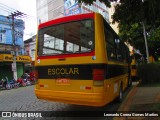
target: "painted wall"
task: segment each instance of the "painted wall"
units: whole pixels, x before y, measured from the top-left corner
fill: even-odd
[[[12,21],[11,17],[4,16],[0,15],[0,43],[5,44],[13,44],[12,33]],[[19,19],[15,19],[14,22],[15,30],[14,28],[15,34],[15,44],[20,46],[20,50],[18,52],[23,55],[24,53],[24,44],[23,40],[24,28],[24,24],[23,20]]]

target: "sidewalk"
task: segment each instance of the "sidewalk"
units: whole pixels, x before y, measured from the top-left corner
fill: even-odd
[[[139,87],[138,84],[135,84],[131,90],[122,103],[118,110],[118,112],[130,112],[132,115],[132,112],[142,113],[146,114],[145,113],[149,112],[154,113],[158,112],[159,117],[149,117],[145,116],[141,117],[114,117],[114,119],[113,120],[145,120],[151,119],[154,120],[160,120],[160,87]]]

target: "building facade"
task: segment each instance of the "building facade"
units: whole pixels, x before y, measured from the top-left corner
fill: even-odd
[[[23,20],[19,19],[14,19],[14,36],[13,34],[12,25],[12,18],[7,16],[4,16],[0,15],[0,79],[5,78],[6,75],[9,79],[13,79],[13,71],[16,70],[17,72],[17,77],[21,77],[22,73],[23,74],[25,67],[24,69],[24,64],[27,63],[29,63],[31,61],[29,56],[25,56],[24,53],[24,46],[23,37],[24,29],[25,29]],[[13,54],[15,50],[16,52],[16,60],[17,66],[16,64],[16,69],[13,69]],[[14,46],[13,40],[13,35],[14,37],[15,41],[15,45]]]
[[[78,0],[36,0],[37,6],[37,14],[38,22],[39,24],[53,19],[65,16],[69,16],[69,15],[93,12],[97,12],[101,14],[105,18],[108,23],[111,23],[112,19],[111,18],[112,13],[113,15],[114,9],[114,8],[109,9],[103,2],[102,4],[99,0],[95,0],[97,1],[93,2],[93,5],[85,5],[84,3],[80,4],[79,5]],[[35,57],[34,59],[35,51],[35,46],[36,48],[35,40],[35,36],[33,36],[33,37],[25,41],[25,53],[31,56],[33,63],[35,59]],[[115,30],[118,34],[117,23],[116,25],[112,25],[110,24]],[[112,7],[114,7],[113,4]],[[46,43],[47,45],[47,40]]]
[[[3,44],[7,44],[11,45],[13,44],[12,31],[12,18],[10,17],[4,16],[0,16],[0,43]],[[24,31],[23,33],[24,29],[25,29],[23,20],[19,19],[15,19],[14,22],[14,30],[15,44],[19,46],[19,48],[17,48],[17,54],[24,54],[24,48],[23,35]],[[11,50],[6,49],[6,50],[11,51]]]
[[[35,53],[36,47],[35,49],[36,45],[35,47],[36,43],[36,35],[33,36],[33,37],[29,39],[24,41],[25,52],[27,56],[28,54],[31,58],[32,62],[36,61],[35,60]]]
[[[109,23],[109,8],[106,7],[106,5],[98,0],[95,0],[97,1],[93,2],[93,5],[85,5],[84,3],[80,4],[79,5],[78,0],[36,0],[37,4],[37,16],[39,20],[39,24],[40,22],[42,23],[47,21],[50,20],[60,17],[76,14],[86,13],[91,12],[97,12],[103,15],[103,16]]]
[[[120,3],[113,3],[112,2],[111,7],[109,10],[109,21],[110,25],[114,31],[118,34],[119,33],[118,24],[117,22],[113,24],[112,23],[112,15],[114,14],[116,5]]]

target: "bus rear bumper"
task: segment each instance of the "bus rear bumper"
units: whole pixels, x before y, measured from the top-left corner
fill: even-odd
[[[44,90],[35,89],[35,95],[36,95],[38,99],[42,99],[51,101],[56,102],[61,102],[69,104],[83,105],[90,106],[104,106],[106,103],[104,99],[104,95],[101,93],[90,93],[80,92],[76,92],[60,91]]]

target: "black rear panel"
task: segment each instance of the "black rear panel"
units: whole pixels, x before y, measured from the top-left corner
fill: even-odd
[[[93,77],[92,73],[93,69],[104,69],[105,71],[105,78],[107,79],[118,76],[118,75],[122,75],[127,73],[128,72],[128,68],[127,66],[117,65],[101,64],[90,64],[88,65],[61,65],[45,66],[40,66],[36,67],[36,69],[38,72],[38,78],[41,79],[51,79],[64,78],[68,78],[78,80],[92,80],[93,78]]]

